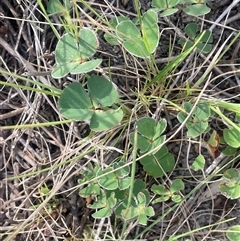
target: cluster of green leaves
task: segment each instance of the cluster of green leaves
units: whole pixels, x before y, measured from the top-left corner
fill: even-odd
[[[180,123],[186,122],[185,124],[187,128],[187,136],[195,138],[199,136],[205,132],[209,132],[209,123],[210,119],[215,113],[221,116],[229,126],[223,130],[223,137],[222,142],[226,143],[233,149],[237,150],[240,146],[239,140],[240,134],[240,115],[239,104],[216,101],[211,102],[199,102],[193,110],[193,105],[189,102],[184,103],[183,107],[185,111],[180,112],[177,116]],[[235,123],[224,115],[220,110],[221,108],[227,111],[231,111],[235,113],[235,117],[237,123]]]
[[[149,217],[153,216],[154,212],[150,204],[150,195],[145,185],[141,180],[137,180],[132,184],[129,177],[130,171],[124,162],[113,163],[111,167],[104,169],[97,165],[93,166],[89,163],[88,170],[82,173],[83,179],[78,181],[87,185],[79,192],[80,196],[87,198],[93,195],[96,200],[87,206],[97,210],[92,216],[96,218],[108,217],[114,212],[117,217],[127,220],[137,219],[140,223],[145,225]],[[154,58],[154,53],[159,43],[160,34],[158,24],[158,14],[162,17],[176,13],[180,6],[186,14],[197,16],[207,14],[210,10],[206,4],[208,0],[153,0],[151,9],[136,18],[131,19],[125,16],[117,16],[109,21],[110,31],[103,36],[110,45],[122,45],[128,53],[140,58]],[[89,121],[91,130],[100,131],[109,129],[120,123],[123,117],[123,112],[119,106],[119,98],[118,93],[113,84],[105,78],[98,76],[87,76],[86,87],[79,83],[75,82],[66,87],[62,92],[59,102],[60,113],[66,118],[76,121]],[[70,74],[84,74],[94,70],[101,64],[102,59],[93,59],[99,44],[95,31],[88,28],[82,28],[78,31],[74,26],[71,31],[71,23],[68,18],[65,25],[67,32],[59,38],[55,52],[56,65],[52,72],[52,78],[62,78]],[[240,134],[240,120],[239,105],[234,103],[216,102],[200,102],[195,106],[189,102],[183,103],[183,109],[177,116],[178,122],[185,123],[188,137],[195,138],[210,130],[209,121],[214,114],[218,114],[227,123],[227,127],[223,131],[221,142],[228,145],[224,153],[234,154],[240,146],[239,140]],[[136,121],[134,126],[137,130],[137,145],[140,162],[147,174],[155,178],[159,178],[174,170],[175,161],[173,156],[168,150],[167,146],[162,144],[166,138],[163,134],[167,125],[165,118],[157,122],[151,118],[145,117]],[[186,50],[191,50],[194,46],[203,53],[209,53],[212,48],[211,44],[213,39],[211,32],[206,30],[202,33],[198,33],[198,27],[196,23],[190,23],[185,28],[186,38],[179,39],[178,43]],[[151,190],[160,197],[154,200],[153,203],[171,200],[175,202],[181,202],[182,198],[179,192],[184,189],[184,183],[180,180],[174,180],[170,186],[161,185],[153,185]],[[221,184],[220,188],[223,194],[231,198],[239,198],[239,171],[235,169],[229,169],[224,174],[225,181]],[[50,14],[61,13],[65,8],[68,13],[74,4],[68,0],[49,0],[47,9]],[[204,168],[204,157],[200,154],[191,167],[196,171]],[[237,124],[226,117],[220,110],[222,109],[236,113]],[[178,63],[172,62],[166,68],[166,73],[173,69]],[[133,189],[133,197],[129,206],[129,188],[132,185]],[[134,145],[136,136],[131,132],[129,141]],[[149,84],[155,84],[156,80]],[[160,72],[157,77],[161,76]]]
[[[127,17],[122,16],[114,18],[108,22],[114,31],[112,34],[106,33],[104,36],[109,43],[113,45],[119,45],[120,42],[126,50],[130,53],[138,57],[144,58],[148,57],[155,51],[159,41],[159,29],[157,23],[158,21],[156,12],[151,9],[144,13],[141,19],[141,23],[138,29],[139,21],[140,20],[136,19],[131,20]]]
[[[178,113],[177,118],[181,124],[184,122],[187,129],[187,136],[193,138],[198,137],[204,133],[208,133],[211,129],[209,126],[209,122],[211,121],[211,117],[215,114],[220,115],[228,126],[223,129],[223,135],[217,140],[215,131],[213,131],[207,144],[217,149],[219,144],[224,144],[227,146],[223,151],[224,154],[229,155],[234,155],[237,151],[240,146],[240,141],[239,143],[240,135],[240,113],[239,104],[223,102],[201,102],[196,105],[193,110],[193,105],[189,102],[185,102],[183,106],[184,110]],[[203,170],[205,162],[204,156],[200,154],[193,163],[192,167],[195,171],[199,170]],[[234,122],[228,118],[219,110],[231,111],[235,113],[235,118],[236,122]]]
[[[99,218],[108,217],[114,212],[117,217],[127,220],[137,219],[141,225],[146,225],[148,218],[154,215],[153,208],[148,206],[150,202],[150,197],[149,193],[146,189],[146,184],[142,181],[138,179],[134,181],[133,188],[133,197],[128,208],[129,189],[131,184],[130,176],[129,178],[130,171],[129,167],[125,165],[125,163],[120,161],[105,169],[100,168],[100,166],[96,165],[93,167],[90,163],[88,166],[88,170],[82,173],[83,178],[78,180],[80,184],[87,183],[85,187],[79,191],[79,196],[86,198],[93,196],[95,200],[93,204],[89,204],[88,207],[89,208],[98,210],[91,215],[95,218]]]
[[[164,185],[160,184],[161,185],[155,185],[157,184],[152,185],[151,190],[156,194],[160,195],[160,197],[153,200],[153,204],[155,203],[168,201],[170,199],[175,202],[178,203],[182,201],[182,197],[179,195],[179,191],[184,190],[185,185],[181,179],[175,179],[170,186],[170,188],[166,188]]]
[[[171,15],[175,13],[179,10],[178,5],[182,5],[183,10],[186,14],[194,16],[199,16],[204,15],[210,12],[211,9],[206,5],[207,0],[167,0],[161,1],[157,0],[153,0],[152,3],[152,7],[156,8],[156,10],[161,12],[160,16],[162,17]]]

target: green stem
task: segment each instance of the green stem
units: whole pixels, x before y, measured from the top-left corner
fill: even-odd
[[[133,195],[133,191],[135,178],[136,165],[137,153],[137,128],[138,130],[137,126],[136,126],[134,134],[133,152],[133,158],[131,172],[131,185],[129,191],[128,200],[126,209],[129,210],[129,208],[130,208]],[[124,220],[121,236],[120,240],[124,240],[124,235],[127,225],[128,221],[126,220]]]

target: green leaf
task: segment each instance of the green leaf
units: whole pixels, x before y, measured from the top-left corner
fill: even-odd
[[[98,40],[94,31],[93,31],[88,28],[82,28],[79,33],[79,52],[82,60],[84,60],[94,55],[99,44]]]
[[[144,14],[142,21],[142,34],[133,22],[129,20],[123,21],[118,24],[116,28],[117,32],[117,35],[122,39],[124,48],[129,52],[134,55],[138,57],[143,57],[141,58],[149,57],[152,52],[155,51],[157,44],[158,46],[159,34],[159,29],[157,25],[157,16],[155,12],[156,11],[150,10]]]
[[[56,63],[61,65],[64,64],[78,63],[79,65],[81,58],[80,58],[78,42],[75,37],[71,34],[66,33],[66,34],[63,35],[58,42],[56,47],[55,54]]]
[[[169,172],[173,170],[175,162],[174,159],[173,155],[169,153],[167,147],[165,146],[163,146],[160,150],[153,155],[146,156],[141,159],[140,161],[143,166],[143,169],[151,176],[155,177],[155,178],[163,176],[164,172]]]
[[[98,182],[100,186],[107,190],[116,190],[114,189],[118,188],[118,181],[116,176],[112,168],[106,168],[108,169],[100,170],[99,170],[98,174],[97,172],[97,176],[102,176],[103,177],[100,177],[98,178]],[[102,175],[105,175],[103,176]]]
[[[103,208],[98,211],[92,214],[92,217],[98,219],[110,217],[112,213],[112,210],[108,208]]]
[[[195,5],[191,5],[183,9],[184,12],[189,15],[195,16],[199,16],[204,15],[210,12],[212,10],[204,4],[193,4]]]
[[[189,38],[193,40],[194,39],[195,39],[198,28],[197,24],[195,23],[188,23],[190,24],[186,24],[188,25],[184,28],[186,33]]]
[[[177,42],[183,46],[181,47],[185,47],[185,49],[188,49],[192,47],[197,39],[201,36],[202,33],[200,33],[197,37],[197,31],[198,27],[196,23],[189,23],[185,28],[186,35],[190,38],[190,40],[186,42],[187,41],[183,38],[179,38],[181,39]],[[197,48],[203,53],[207,53],[211,50],[212,46],[210,43],[213,41],[213,37],[211,32],[210,30],[206,30],[203,35],[200,41],[197,45]]]
[[[68,0],[63,0],[64,5],[68,10],[71,9],[72,5],[73,5],[72,1]]]
[[[202,134],[208,127],[208,118],[209,118],[211,114],[210,109],[208,104],[204,103],[199,103],[195,108],[192,114],[188,119],[186,123],[186,126],[188,130],[187,135],[191,137],[196,137]],[[182,123],[188,116],[186,113],[182,112],[181,112],[177,115],[177,119]],[[184,109],[187,111],[185,112],[189,112],[191,111],[193,107],[191,103],[187,102],[185,103],[184,104]]]
[[[149,117],[143,117],[138,120],[135,125],[138,129],[138,138],[137,143],[138,147],[142,153],[149,151],[153,149],[163,143],[165,139],[165,136],[161,136],[162,132],[165,130],[166,126],[166,120],[164,119],[160,120],[158,123],[153,119]],[[130,140],[133,145],[134,142],[134,133],[130,133]]]
[[[150,9],[143,15],[142,22],[141,30],[143,39],[147,50],[149,54],[153,53],[158,45],[159,39],[159,28],[157,24],[158,20],[156,12]]]
[[[128,220],[130,220],[138,216],[138,209],[137,211],[136,207],[131,207],[127,209],[123,209],[121,213],[123,219]]]
[[[177,5],[180,1],[181,0],[168,0],[168,7],[173,7]]]
[[[109,129],[113,127],[119,123],[122,120],[123,116],[123,111],[120,109],[116,109],[118,110],[109,110],[104,112],[101,110],[95,110],[91,119],[90,124],[90,128],[95,131],[101,131]]]
[[[139,134],[137,136],[138,140],[137,138],[137,143],[138,149],[139,149],[141,153],[143,153],[147,152],[151,143],[150,143],[149,139],[147,139]],[[134,141],[134,133],[131,133],[130,136],[130,141],[133,145]]]
[[[170,8],[172,9],[168,9],[164,11],[160,14],[160,17],[164,17],[172,15],[178,11],[178,9],[176,8]]]
[[[140,192],[137,196],[136,207],[133,207],[133,206],[127,209],[122,210],[122,217],[127,220],[134,219],[132,218],[137,218],[140,224],[145,225],[146,225],[147,221],[148,221],[148,217],[150,217],[154,215],[154,211],[152,207],[146,207],[146,198],[144,193]]]
[[[129,177],[128,176],[130,172],[130,170],[129,166],[125,166],[124,167],[125,163],[121,161],[117,163],[115,163],[113,164],[113,168],[114,170],[120,167],[122,167],[121,169],[117,170],[114,172],[117,178],[118,182],[118,188],[121,190],[127,189],[130,186],[131,182],[131,178]]]
[[[130,53],[138,57],[142,58],[149,57],[150,54],[149,53],[142,38],[140,36],[138,39],[136,36],[134,40],[126,40],[123,44],[124,48]]]
[[[120,38],[125,41],[130,40],[128,41],[133,41],[141,37],[141,34],[139,30],[132,21],[128,20],[124,20],[126,21],[122,21],[116,26],[117,33],[119,37]]]
[[[211,51],[212,47],[212,45],[204,43],[202,43],[200,42],[197,46],[197,47],[199,50],[200,51],[205,54],[209,53]]]
[[[135,127],[137,127],[140,134],[148,139],[152,139],[155,133],[156,123],[157,122],[153,119],[148,117],[144,117],[142,118],[141,118],[136,122]]]
[[[50,14],[55,14],[61,12],[61,8],[63,8],[63,7],[59,0],[49,0],[47,4],[47,12]]]
[[[155,194],[164,195],[169,195],[169,191],[165,186],[161,184],[159,185],[153,184],[151,188],[151,189]]]
[[[71,63],[66,64],[66,63],[61,64],[57,64],[53,69],[51,73],[51,76],[56,79],[65,77],[66,75],[76,67],[77,67],[79,63],[78,62],[75,62]]]
[[[182,197],[180,195],[176,194],[174,194],[174,196],[173,194],[171,198],[173,202],[178,203],[182,201]]]
[[[203,170],[205,165],[205,160],[204,156],[200,154],[194,161],[192,165],[192,168],[194,171]]]
[[[152,7],[158,8],[159,10],[163,10],[167,9],[167,5],[166,1],[152,0]]]
[[[231,129],[224,129],[223,131],[223,135],[224,139],[228,145],[234,148],[239,148],[240,146],[240,133],[237,129],[233,128]]]
[[[130,177],[126,177],[123,179],[119,179],[118,182],[118,186],[120,190],[124,190],[130,187],[131,183],[131,178]]]
[[[154,140],[156,140],[165,130],[167,126],[167,123],[165,119],[161,119],[157,124],[155,128],[155,133],[153,137]]]
[[[98,40],[94,32],[88,28],[84,28],[79,31],[79,37],[75,37],[71,34],[67,33],[62,36],[58,42],[56,47],[55,54],[56,66],[52,72],[52,78],[61,78],[65,76],[70,72],[73,74],[82,73],[90,71],[100,64],[101,60],[95,60],[88,63],[85,60],[89,58],[95,53],[98,46]]]
[[[212,43],[213,39],[213,36],[211,31],[207,29],[202,37],[201,42],[204,43]],[[199,36],[197,37],[200,37],[200,33]]]
[[[74,68],[74,69],[67,71],[70,72],[72,74],[78,74],[85,73],[89,72],[93,70],[98,66],[99,66],[102,61],[101,59],[97,59],[93,60],[90,60],[83,63],[79,64],[75,67]]]
[[[120,22],[128,20],[129,21],[131,20],[127,17],[123,16],[119,16],[115,18],[114,18],[109,21],[110,26],[114,29],[114,32],[112,34],[106,33],[104,35],[105,40],[112,45],[119,45],[119,42],[117,41],[118,37],[115,32],[117,26]]]
[[[233,168],[231,168],[224,172],[223,178],[226,179],[220,185],[220,190],[225,197],[232,199],[236,199],[240,197],[240,170]]]
[[[142,180],[138,179],[137,180],[136,179],[134,183],[133,192],[134,196],[138,196],[136,195],[140,192],[144,192],[145,189],[146,191],[146,182],[145,184]],[[147,197],[146,198],[147,202],[149,202]],[[146,194],[144,195],[147,196]]]
[[[89,91],[90,96],[92,100],[92,102],[95,108],[100,108],[109,107],[113,105],[114,103],[118,103],[119,102],[119,98],[117,90],[114,87],[112,83],[103,77],[99,76],[91,76],[93,77],[89,78],[87,83]]]
[[[224,154],[228,156],[235,155],[237,151],[237,148],[234,148],[230,146],[228,146],[221,152]]]
[[[240,239],[239,240],[240,234],[240,225],[236,225],[231,227],[227,230],[227,231],[226,235],[229,240],[232,241],[239,241]]]
[[[59,109],[61,114],[65,117],[69,119],[76,120],[86,120],[90,119],[93,114],[93,110],[91,110],[92,106],[92,104],[87,94],[81,84],[75,82],[66,87],[63,91],[60,97],[59,102]]]
[[[153,200],[152,203],[153,204],[160,203],[161,202],[165,202],[169,200],[170,199],[170,195],[164,195],[160,197]]]
[[[115,171],[116,174],[118,178],[123,178],[129,175],[130,171],[130,170],[129,166],[125,166],[126,164],[125,162],[121,161],[117,163],[115,163],[113,164],[113,168],[114,170],[118,168],[123,167],[120,169]]]
[[[185,186],[184,183],[181,179],[175,179],[172,183],[170,189],[170,190],[172,193],[177,192],[183,190]]]
[[[152,2],[152,6],[161,10],[162,10],[174,7],[175,6],[181,1],[179,0],[169,0],[165,1],[165,0],[164,1],[158,0],[153,0]]]
[[[96,183],[91,184],[91,182],[88,186],[80,190],[79,195],[82,197],[86,198],[91,196],[92,195],[99,195],[100,193],[100,189],[99,184],[94,184]]]

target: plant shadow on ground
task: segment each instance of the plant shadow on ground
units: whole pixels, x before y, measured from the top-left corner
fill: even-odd
[[[105,1],[97,1],[92,5],[86,1],[78,1],[74,9],[70,1],[36,1],[37,7],[30,1],[4,0],[0,8],[0,49],[1,53],[0,108],[0,240],[98,240],[131,239],[162,240],[236,240],[240,219],[239,187],[240,183],[239,162],[240,104],[238,71],[239,65],[239,19],[235,20],[230,17],[237,15],[239,6],[232,7],[227,23],[222,20],[218,26],[214,26],[214,21],[232,2],[226,1],[218,5],[213,1],[199,1],[191,4],[187,1],[165,1],[163,5],[159,5],[160,1],[121,1],[120,5],[107,5]],[[208,15],[197,16],[196,12]],[[64,8],[58,7],[61,2]]]

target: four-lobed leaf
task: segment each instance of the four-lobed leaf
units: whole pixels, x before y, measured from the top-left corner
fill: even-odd
[[[152,207],[148,207],[147,201],[146,197],[144,193],[140,192],[137,196],[135,200],[136,204],[135,206],[132,206],[126,209],[122,210],[122,217],[127,220],[130,220],[136,218],[139,222],[140,224],[145,225],[147,224],[148,218],[154,215],[154,210]]]
[[[187,130],[188,128],[187,135],[190,137],[196,137],[200,135],[205,131],[207,130],[208,126],[208,120],[211,115],[210,108],[208,104],[206,103],[199,103],[195,108],[191,115],[189,117],[188,113],[190,113],[193,107],[193,105],[191,103],[187,102],[184,103],[184,108],[186,112],[181,112],[177,115],[177,119],[182,123],[184,122],[186,118],[188,118],[186,124]]]
[[[138,130],[138,133],[137,137],[138,149],[139,147],[141,153],[144,153],[153,149],[163,143],[165,139],[165,135],[162,135],[162,134],[166,128],[166,121],[167,120],[163,119],[158,122],[157,123],[154,119],[147,117],[143,117],[138,120],[135,125],[135,129],[137,126]],[[130,133],[130,140],[133,145],[134,142],[134,133]]]
[[[96,76],[92,76],[88,81],[87,86],[88,84],[89,96],[81,84],[76,82],[71,84],[64,89],[60,97],[59,104],[59,109],[61,114],[65,117],[69,119],[76,120],[90,120],[90,128],[95,131],[102,131],[111,128],[116,125],[121,121],[123,117],[123,111],[119,108],[112,108],[113,104],[118,103],[119,99],[117,90],[115,89],[112,83],[102,77]]]

